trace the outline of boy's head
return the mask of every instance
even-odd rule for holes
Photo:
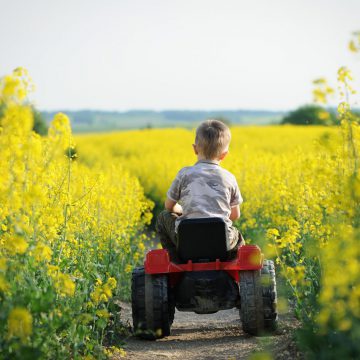
[[[227,153],[231,138],[231,134],[229,128],[225,124],[220,121],[216,120],[206,120],[199,125],[196,131],[196,135],[194,147],[196,154],[200,155],[204,158],[210,160],[219,159],[217,160],[222,160]]]

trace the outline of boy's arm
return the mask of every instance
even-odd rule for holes
[[[231,207],[231,211],[230,218],[231,221],[234,221],[240,218],[240,206],[238,205]]]
[[[181,197],[182,179],[183,175],[185,170],[186,172],[186,168],[182,168],[178,173],[172,183],[167,193],[167,197],[165,201],[165,208],[169,211],[176,214],[181,215],[183,214],[183,210],[181,206],[177,201],[179,201]]]
[[[177,214],[182,215],[183,211],[181,205],[179,204],[175,201],[168,198],[166,198],[165,203],[165,208],[169,211]]]
[[[242,204],[243,200],[241,195],[240,190],[235,177],[233,178],[234,182],[232,190],[231,198],[230,203],[231,210],[230,217],[229,217],[231,221],[234,221],[240,218],[240,205]]]

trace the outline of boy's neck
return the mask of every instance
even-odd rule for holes
[[[211,163],[220,164],[220,161],[222,160],[216,159],[218,158],[212,159],[208,159],[201,155],[197,155],[198,161],[211,162]]]

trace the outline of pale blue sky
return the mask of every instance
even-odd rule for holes
[[[40,109],[80,109],[85,108],[114,110],[143,109],[236,109],[240,108],[265,109],[289,109],[311,101],[312,79],[323,76],[335,82],[338,66],[349,65],[358,79],[360,78],[360,59],[349,53],[346,47],[352,31],[360,30],[360,0],[354,0],[126,0],[0,0],[0,76],[19,66],[28,68],[37,86],[35,101]]]

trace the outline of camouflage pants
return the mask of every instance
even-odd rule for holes
[[[175,261],[178,260],[176,251],[177,243],[177,235],[175,231],[175,221],[178,217],[177,213],[172,213],[166,210],[164,210],[158,215],[156,225],[156,230],[159,235],[161,244],[163,248],[168,250],[171,259]]]
[[[168,249],[171,260],[177,261],[178,259],[176,251],[177,243],[178,242],[177,235],[175,231],[175,220],[180,216],[165,210],[158,215],[156,225],[156,230],[159,235],[161,244],[163,248]],[[235,257],[237,253],[237,249],[241,246],[246,244],[241,234],[235,227],[231,226],[229,235],[230,245],[230,250],[228,251],[228,255],[229,259]]]

